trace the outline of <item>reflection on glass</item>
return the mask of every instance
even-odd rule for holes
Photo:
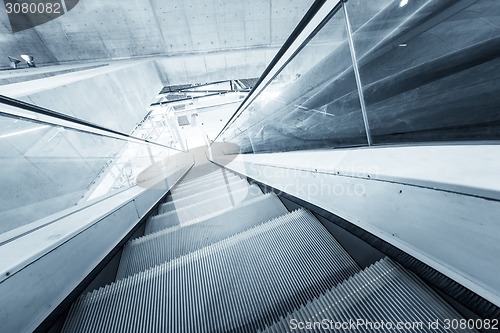
[[[500,2],[495,0],[463,1],[430,1],[426,0],[388,1],[349,0],[346,4],[353,27],[353,37],[372,137],[375,144],[437,141],[498,140],[500,136],[500,19]]]
[[[222,135],[222,140],[240,145],[242,153],[278,152],[305,149],[346,147],[367,144],[363,125],[367,125],[374,144],[410,143],[417,142],[500,140],[500,0],[351,0],[343,3],[350,17],[353,47],[359,72],[359,82],[355,78],[342,10],[336,13],[316,36],[312,38],[259,94],[250,103]],[[367,123],[363,123],[357,86],[362,86]]]
[[[141,172],[160,162],[164,164],[172,150],[131,143],[126,141],[54,126],[9,116],[0,116],[0,182],[2,186],[0,193],[0,234],[66,209],[117,190],[140,185],[137,180]]]
[[[203,84],[182,85],[165,87],[157,97],[155,102],[150,105],[148,120],[150,124],[144,123],[140,132],[134,132],[133,135],[163,143],[165,145],[182,150],[187,150],[201,145],[210,144],[218,135],[229,119],[233,115],[242,99],[243,100],[258,79],[241,79]],[[169,131],[170,135],[155,135],[157,129],[163,132]]]
[[[88,201],[110,193],[117,190],[139,185],[138,180],[140,176],[146,169],[159,162],[165,161],[170,157],[176,154],[184,154],[181,152],[177,152],[156,147],[129,142],[127,142],[106,164],[98,176],[89,188],[80,202]]]
[[[223,140],[238,144],[243,153],[260,153],[332,147],[342,147],[366,145],[367,141],[347,37],[343,12],[338,10],[321,29],[280,72],[229,128],[224,134]]]

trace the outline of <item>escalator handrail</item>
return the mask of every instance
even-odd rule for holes
[[[6,105],[14,108],[0,108],[0,114],[12,117],[19,117],[44,123],[55,126],[60,126],[73,129],[79,131],[124,140],[141,144],[145,144],[178,151],[178,149],[137,137],[118,131],[84,120],[68,115],[35,105],[1,95],[0,96],[0,105]],[[28,113],[36,117],[27,117]],[[40,119],[38,115],[44,116],[44,119]]]

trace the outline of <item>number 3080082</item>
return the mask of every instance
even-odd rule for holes
[[[6,10],[7,14],[61,14],[61,4],[56,2],[57,3],[6,3]]]

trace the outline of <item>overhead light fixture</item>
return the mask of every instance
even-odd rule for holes
[[[406,43],[402,43],[398,45],[401,47],[405,47],[408,45]]]
[[[27,55],[21,55],[21,58],[26,61],[28,67],[36,67],[36,65],[35,65],[33,56]]]
[[[401,0],[400,5],[398,6],[403,7],[408,4],[408,0]]]
[[[8,56],[10,62],[10,66],[15,69],[17,68],[17,65],[22,61],[18,59],[10,56]]]

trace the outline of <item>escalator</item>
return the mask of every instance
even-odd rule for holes
[[[100,112],[99,103],[70,111],[58,103],[55,111],[1,96],[3,200],[0,248],[0,332],[223,332],[372,331],[453,332],[498,327],[500,296],[499,188],[500,92],[500,0],[316,0],[234,113],[225,116],[225,108],[212,105],[204,120],[190,123],[184,139],[176,127],[189,125],[183,121],[171,123],[176,139],[150,136],[164,120],[175,120],[208,108],[189,99],[163,113],[164,119],[142,127],[154,116],[150,112],[131,134],[103,126],[116,122],[116,109]],[[161,206],[154,208],[167,189],[192,166],[195,148],[186,153],[176,150],[175,140],[184,148],[204,142],[210,147],[210,160],[287,193],[278,196],[210,162],[198,163],[174,186]],[[226,78],[241,69],[258,75],[255,63],[242,61],[203,74]],[[345,236],[381,251],[367,264],[358,260],[361,250],[341,237]],[[51,96],[51,89],[42,89],[45,96],[30,88],[40,102],[74,99],[71,93]],[[161,70],[169,67],[158,66],[152,77],[180,79]],[[74,84],[89,87],[91,82],[73,75]],[[186,65],[186,81],[198,72]],[[226,49],[228,56],[242,50]],[[224,94],[212,95],[214,104]],[[116,89],[129,89],[125,81]],[[264,46],[265,59],[271,50]]]
[[[158,209],[158,214],[146,220],[145,235],[130,240],[124,247],[116,279],[114,283],[80,296],[71,308],[61,332],[285,332],[313,325],[309,330],[322,331],[353,330],[346,323],[363,318],[364,324],[355,329],[362,331],[402,331],[396,325],[415,325],[404,331],[465,331],[444,328],[445,319],[462,319],[461,315],[416,276],[389,258],[384,258],[363,270],[312,213],[304,209],[288,210],[274,193],[264,194],[259,187],[222,168],[206,163],[192,168],[171,191],[171,195]],[[377,329],[365,325],[382,323],[387,325]],[[437,329],[428,327],[437,321],[441,324]]]

